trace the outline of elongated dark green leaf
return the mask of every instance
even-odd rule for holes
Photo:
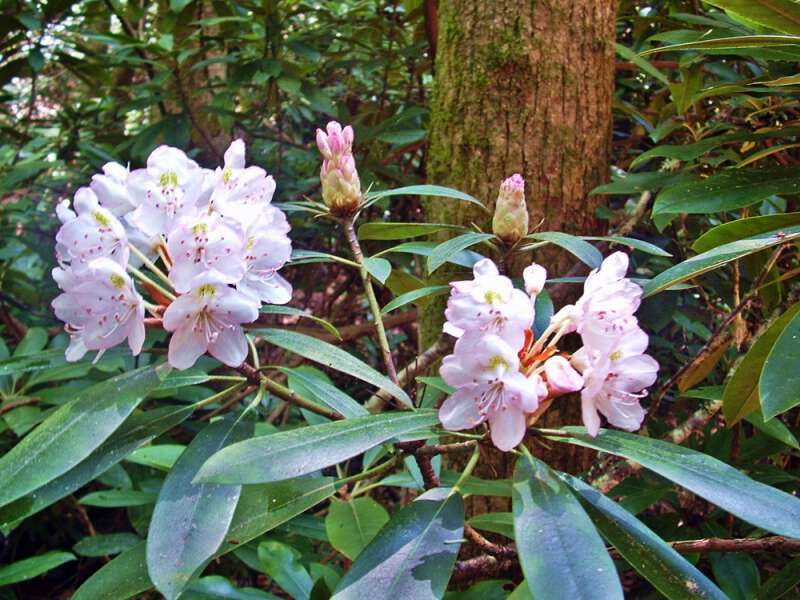
[[[457,225],[428,223],[379,222],[364,223],[359,227],[358,234],[359,239],[366,240],[396,240],[413,238],[431,234],[447,230],[460,230],[464,232],[465,228]]]
[[[692,245],[692,249],[698,252],[705,252],[720,245],[769,231],[778,231],[782,228],[800,224],[800,213],[787,213],[752,217],[731,221],[717,226],[711,229],[698,238]]]
[[[382,198],[399,195],[411,195],[443,197],[460,200],[475,204],[485,209],[484,205],[477,199],[470,195],[454,189],[443,186],[435,185],[412,185],[394,189],[374,191],[366,195],[367,200],[366,205],[369,205]]]
[[[726,169],[705,179],[672,186],[662,191],[657,198],[653,207],[653,215],[678,214],[704,214],[728,211],[750,206],[777,194],[795,194],[800,192],[800,168],[792,166],[779,166],[760,169]]]
[[[698,598],[720,600],[726,600],[726,595],[704,575],[643,523],[618,504],[577,478],[561,472],[560,477],[577,493],[593,522],[603,535],[638,572],[649,581],[665,596],[673,600],[690,600]]]
[[[715,578],[730,600],[753,600],[760,585],[759,568],[752,557],[746,554],[736,553],[710,553],[709,558]]]
[[[365,416],[369,414],[367,410],[355,400],[321,377],[316,377],[300,369],[280,368],[283,372],[287,374],[290,386],[297,391],[301,391],[300,395],[320,402],[346,418]],[[297,387],[302,387],[302,390],[296,390]]]
[[[244,486],[225,540],[215,554],[215,559],[229,552],[289,520],[333,495],[336,491],[331,477],[312,478],[307,477],[266,485]],[[72,600],[124,600],[150,589],[152,585],[147,572],[146,555],[146,543],[142,542],[119,556],[101,568],[78,589]]]
[[[648,61],[644,59],[629,48],[620,44],[615,44],[616,52],[620,57],[632,62],[643,71],[667,86],[670,82],[669,78],[662,72]]]
[[[363,549],[374,537],[389,519],[389,515],[383,507],[370,497],[361,497],[344,501],[333,501],[330,505],[325,521],[327,536],[332,546],[351,560],[355,559]]]
[[[646,253],[656,256],[671,257],[670,253],[655,245],[643,240],[620,236],[581,236],[586,240],[593,240],[606,241],[615,244],[621,244]]]
[[[132,416],[105,442],[80,463],[62,475],[52,480],[29,495],[23,497],[0,509],[0,526],[8,526],[41,510],[85,485],[122,460],[132,452],[186,419],[194,411],[192,406],[177,408],[165,407]]]
[[[385,390],[409,407],[413,404],[410,399],[404,391],[385,376],[347,352],[330,344],[306,335],[284,330],[257,330],[252,333],[261,337],[266,341],[330,368],[347,374]]]
[[[267,575],[295,600],[308,600],[313,582],[308,572],[296,558],[291,548],[285,544],[274,540],[266,540],[258,545],[258,555],[259,561]]]
[[[382,314],[386,314],[408,304],[427,297],[443,295],[448,293],[451,288],[447,285],[435,285],[416,289],[398,296],[382,308]]]
[[[38,371],[65,364],[64,349],[54,349],[38,352],[32,355],[20,355],[0,361],[0,376],[11,375],[19,375],[27,372]]]
[[[120,375],[88,388],[75,399],[57,410],[0,459],[0,506],[5,505],[33,491],[69,470],[91,454],[128,416],[148,393],[156,389],[165,373],[159,369],[147,367]]]
[[[758,385],[758,393],[764,418],[768,420],[800,404],[800,372],[797,367],[800,362],[800,316],[796,312],[779,334],[764,362]]]
[[[108,508],[116,508],[147,505],[155,503],[157,497],[156,493],[136,490],[116,490],[112,489],[88,493],[80,499],[80,503],[89,506]]]
[[[437,423],[439,418],[434,411],[422,410],[413,413],[397,412],[355,418],[281,432],[236,443],[214,454],[201,468],[194,480],[200,482],[229,483],[259,483],[283,480],[307,474],[348,459],[397,436]]]
[[[241,485],[192,484],[192,479],[205,461],[222,448],[252,435],[252,425],[221,420],[207,426],[192,441],[169,472],[160,491],[148,532],[147,547],[148,572],[157,589],[169,600],[174,600],[181,594],[193,576],[216,552],[225,538],[241,492]]]
[[[512,491],[512,503],[516,544],[521,566],[531,593],[537,598],[568,598],[576,600],[602,598],[606,600],[623,599],[623,592],[614,565],[598,532],[576,498],[549,467],[529,454],[518,459],[514,472]]]
[[[675,173],[671,172],[651,171],[650,172],[632,173],[628,173],[607,184],[599,186],[592,191],[591,194],[627,194],[640,193],[646,191],[655,191],[669,185],[676,185],[682,182],[693,180],[695,178],[689,173],[679,172]]]
[[[0,587],[31,579],[59,566],[67,562],[75,560],[75,556],[69,552],[57,551],[51,551],[43,554],[9,564],[5,565],[0,565]]]
[[[708,455],[674,444],[633,434],[602,429],[595,439],[586,434],[584,427],[564,427],[571,437],[551,437],[555,440],[587,447],[625,457],[684,487],[727,511],[756,526],[778,534],[796,538],[800,536],[800,499],[784,492],[753,480],[734,468]]]
[[[450,259],[454,255],[475,245],[493,238],[492,234],[474,232],[470,232],[450,239],[434,247],[428,257],[427,264],[428,274],[432,273]]]
[[[264,314],[269,314],[291,316],[296,316],[302,318],[309,319],[318,324],[330,333],[340,339],[342,338],[337,328],[326,320],[310,314],[302,310],[290,306],[272,305],[263,305],[260,312]]]
[[[493,512],[489,513],[479,514],[470,518],[468,522],[475,528],[500,534],[505,536],[510,539],[514,539],[514,526],[513,513],[507,512]]]
[[[759,382],[764,364],[776,341],[787,326],[800,313],[800,304],[795,304],[782,315],[773,321],[761,334],[752,345],[727,382],[722,399],[723,404],[722,408],[728,427],[732,426],[758,409],[761,403],[759,389]]]
[[[188,588],[182,599],[189,600],[280,600],[277,596],[256,588],[250,587],[235,587],[227,578],[217,575],[211,575],[200,579],[191,583]]]
[[[111,533],[109,534],[100,534],[92,536],[88,536],[79,541],[73,548],[74,552],[79,555],[89,557],[100,557],[108,555],[115,555],[127,550],[139,544],[142,540],[137,535],[130,533]]]
[[[718,246],[708,251],[688,259],[664,271],[644,285],[644,296],[647,297],[719,267],[737,259],[776,245],[794,240],[800,237],[800,226],[794,226],[777,231],[767,232]]]
[[[556,245],[570,252],[580,260],[592,268],[598,268],[602,262],[603,258],[601,253],[592,245],[578,237],[561,232],[543,232],[539,233],[531,234],[525,238],[548,242]]]
[[[789,34],[800,35],[800,7],[795,0],[708,0],[709,4],[722,8],[735,19],[743,22],[749,26],[758,25]]]
[[[415,242],[406,242],[382,251],[377,254],[396,253],[405,253],[429,257],[433,251],[438,245],[436,242],[428,241],[417,241]],[[450,256],[446,262],[465,267],[470,268],[479,260],[484,256],[470,250],[463,250]]]
[[[794,46],[800,48],[800,37],[785,35],[752,35],[750,36],[734,36],[676,44],[650,49],[641,53],[642,57],[658,53],[689,50],[730,50],[744,48],[757,48]],[[792,1],[790,0],[777,0],[781,1]],[[747,2],[752,0],[743,0]]]
[[[796,589],[796,587],[800,582],[800,556],[791,561],[780,571],[769,578],[766,582],[758,591],[756,598],[758,600],[777,600],[783,597],[789,592]]]
[[[404,598],[419,600],[439,599],[444,595],[460,546],[464,522],[464,506],[460,495],[442,487],[423,494],[393,517],[362,552],[337,587],[333,600],[361,600],[365,598],[393,600]]]

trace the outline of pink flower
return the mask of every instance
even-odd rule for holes
[[[356,168],[355,160],[352,153],[352,146],[354,139],[354,133],[351,126],[342,127],[338,122],[332,121],[327,124],[326,131],[317,128],[316,137],[317,145],[324,158],[320,173],[323,201],[333,213],[342,216],[352,215],[357,209],[361,201],[361,192],[360,181]]]
[[[582,375],[572,367],[567,359],[560,355],[556,355],[547,360],[544,365],[544,369],[548,385],[555,394],[559,395],[574,392],[580,390],[584,383]]]
[[[143,301],[123,267],[106,257],[91,261],[79,272],[72,269],[55,268],[52,275],[64,292],[53,300],[52,305],[58,318],[65,322],[65,329],[70,336],[70,343],[65,355],[68,361],[76,361],[83,357],[87,351],[99,350],[98,359],[104,350],[117,345],[127,338],[129,346],[135,356],[140,352],[145,337]]]
[[[466,333],[456,342],[454,353],[444,358],[440,374],[446,383],[457,389],[441,406],[439,416],[444,428],[451,430],[470,429],[488,420],[493,443],[500,449],[506,451],[515,447],[523,439],[526,428],[526,413],[534,412],[548,392],[540,381],[532,381],[519,371],[519,359],[514,348],[498,336],[471,331]]]
[[[216,182],[209,201],[211,207],[223,215],[237,220],[246,228],[253,218],[270,204],[276,187],[274,179],[266,174],[265,170],[255,166],[245,167],[245,143],[241,140],[235,140],[224,154],[224,167],[216,171]]]
[[[191,367],[202,354],[207,352],[228,366],[236,367],[245,360],[247,353],[247,343],[241,324],[254,321],[258,316],[258,303],[248,296],[228,286],[218,273],[210,272],[195,278],[191,292],[180,296],[168,306],[163,319],[164,328],[173,333],[169,347],[168,358],[170,365],[182,370]]]
[[[247,243],[244,231],[239,223],[215,213],[210,214],[206,212],[199,215],[180,219],[168,237],[167,247],[173,263],[168,276],[176,291],[184,293],[191,289],[193,278],[201,274],[213,272],[217,273],[221,281],[232,284],[238,282],[244,274],[247,267],[245,260],[245,247]]]
[[[290,301],[292,296],[292,285],[276,272],[289,260],[291,253],[291,241],[287,234],[291,229],[284,213],[275,207],[269,206],[251,224],[247,230],[247,242],[245,253],[246,272],[236,288],[259,301],[274,304],[284,304]]]
[[[137,205],[136,201],[132,198],[126,185],[129,172],[128,168],[116,162],[108,162],[103,167],[103,174],[94,174],[90,186],[97,196],[101,205],[110,211],[116,216],[120,217],[134,210]]]
[[[132,171],[126,181],[129,192],[138,207],[126,217],[131,224],[138,228],[148,236],[166,235],[178,218],[192,213],[197,205],[204,183],[203,173],[197,163],[190,159],[179,149],[167,146],[160,146],[153,151],[148,158],[146,168]]]
[[[604,415],[612,425],[632,432],[640,427],[646,413],[639,403],[640,399],[646,395],[646,389],[656,381],[659,365],[653,358],[643,353],[648,345],[648,337],[643,331],[636,327],[606,343],[602,349],[585,346],[573,355],[571,362],[582,373],[585,386],[581,393],[583,421],[590,435],[597,435],[600,425],[599,413]]]
[[[451,282],[451,293],[445,313],[446,321],[443,331],[459,338],[464,332],[472,330],[495,334],[507,342],[513,349],[519,350],[525,341],[525,330],[531,327],[534,315],[533,306],[529,297],[523,292],[514,288],[510,279],[500,275],[496,266],[490,259],[482,259],[473,266],[474,280]]]
[[[74,199],[74,207],[77,214],[73,213],[64,205],[57,207],[58,217],[64,221],[56,236],[58,257],[60,262],[70,262],[74,268],[83,268],[91,261],[105,256],[123,267],[127,265],[129,254],[128,240],[123,226],[111,212],[100,206],[94,193],[91,189],[85,187],[77,190]]]

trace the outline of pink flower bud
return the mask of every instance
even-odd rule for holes
[[[354,135],[352,127],[348,126],[343,129],[338,122],[332,121],[326,125],[326,132],[318,129],[316,137],[317,145],[324,158],[320,173],[323,200],[334,215],[341,216],[348,216],[354,214],[361,202],[361,191],[360,182],[354,158],[352,154],[352,146]]]
[[[563,394],[578,391],[583,387],[583,377],[572,367],[567,359],[561,356],[553,356],[545,362],[545,372],[549,386],[557,394]]]
[[[328,137],[325,132],[318,128],[316,131],[316,142],[319,149],[324,158],[328,159],[332,158],[332,154],[330,148],[328,144]]]
[[[513,245],[527,234],[529,220],[524,193],[524,180],[520,174],[514,174],[502,183],[497,201],[492,224],[494,234],[509,245]]]
[[[540,293],[544,287],[546,281],[547,273],[544,267],[534,263],[525,268],[523,272],[524,285],[527,293],[532,297],[534,297]]]

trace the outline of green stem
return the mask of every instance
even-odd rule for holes
[[[347,484],[374,477],[390,470],[402,462],[402,456],[398,454],[392,458],[377,466],[357,474],[340,479],[335,482],[337,486]]]
[[[392,382],[399,386],[397,373],[383,322],[383,316],[372,285],[371,276],[366,268],[363,253],[360,246],[355,229],[355,217],[347,219],[343,223],[347,238],[359,268],[365,291],[375,324],[376,331],[387,373]]]
[[[194,409],[201,408],[225,398],[231,394],[237,391],[246,384],[246,380],[243,380],[219,392],[192,405]]]
[[[132,253],[136,255],[142,262],[146,266],[160,279],[168,286],[172,289],[172,284],[165,273],[158,267],[143,253],[137,248],[133,244],[129,243],[129,247]]]
[[[480,456],[480,450],[478,446],[476,446],[464,470],[455,484],[452,489],[451,494],[458,492],[470,476],[476,465]]]
[[[292,403],[300,407],[333,420],[342,418],[337,413],[333,412],[303,398],[290,389],[262,375],[261,376],[261,383],[265,389],[282,399]]]
[[[164,296],[170,300],[175,300],[176,297],[170,292],[166,290],[162,287],[156,283],[139,270],[135,268],[128,264],[127,269],[137,278],[151,286]]]

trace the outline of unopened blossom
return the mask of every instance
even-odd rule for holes
[[[135,209],[137,205],[126,184],[127,179],[130,173],[128,168],[116,162],[108,162],[103,167],[103,174],[94,174],[90,186],[98,198],[100,205],[112,212],[115,216],[120,217],[127,214]]]
[[[656,381],[659,365],[653,358],[643,353],[647,347],[648,339],[646,334],[637,327],[621,335],[599,349],[585,346],[573,355],[570,363],[583,373],[584,387],[581,393],[583,423],[591,436],[597,435],[600,425],[599,414],[603,414],[611,424],[624,430],[633,431],[640,427],[646,413],[638,401],[647,394],[646,389]]]
[[[317,128],[316,139],[317,145],[323,156],[323,162],[320,173],[323,201],[333,214],[344,217],[349,216],[356,212],[361,202],[361,190],[360,181],[352,152],[354,133],[351,126],[342,127],[338,122],[332,121],[327,124],[325,131]]]
[[[492,223],[492,232],[508,245],[513,245],[528,233],[529,218],[524,194],[525,182],[521,175],[515,174],[502,182],[497,200]]]
[[[83,187],[76,191],[73,202],[74,212],[62,204],[57,207],[57,212],[63,224],[56,235],[58,257],[60,262],[69,263],[76,269],[85,267],[89,262],[98,258],[107,257],[123,267],[127,265],[129,250],[127,236],[123,226],[110,211],[100,206],[96,196],[90,188]]]
[[[160,146],[153,151],[148,158],[146,168],[132,171],[125,182],[137,208],[126,216],[128,221],[148,236],[167,235],[178,218],[194,213],[204,185],[204,175],[197,163],[189,158],[179,149],[167,146]]]
[[[555,355],[544,362],[544,370],[549,387],[555,395],[559,395],[578,391],[583,387],[584,383],[582,375],[575,369],[565,357],[558,355]]]
[[[194,279],[194,287],[189,293],[181,295],[169,305],[164,314],[163,323],[165,329],[173,333],[169,346],[168,359],[172,366],[179,369],[186,369],[192,366],[201,355],[207,352],[228,366],[235,367],[241,364],[247,356],[247,342],[241,324],[254,321],[258,316],[259,304],[249,296],[227,285],[219,273],[209,272]]]
[[[245,166],[245,143],[239,139],[232,143],[224,155],[224,166],[215,173],[216,180],[209,202],[211,209],[225,216],[236,219],[246,228],[271,202],[276,186],[274,179],[258,166]]]
[[[473,266],[474,280],[451,282],[451,293],[445,313],[446,321],[444,331],[456,337],[463,335],[465,331],[474,330],[498,335],[518,351],[523,345],[525,338],[525,330],[530,328],[534,317],[533,306],[529,297],[523,292],[514,288],[510,279],[500,274],[495,264],[489,259],[482,259]]]
[[[53,273],[54,278],[64,292],[53,300],[52,305],[58,318],[65,322],[65,329],[71,338],[66,353],[66,360],[77,361],[89,351],[98,350],[102,352],[126,340],[133,354],[137,355],[141,350],[145,335],[143,301],[123,267],[109,258],[103,257],[90,262],[79,273],[72,269],[56,268]]]
[[[204,212],[192,217],[184,217],[179,220],[168,236],[167,247],[173,264],[169,272],[169,279],[176,291],[183,293],[188,292],[192,286],[192,280],[199,275],[207,273],[216,273],[222,282],[234,284],[241,279],[247,268],[245,261],[245,248],[247,242],[243,228],[237,221],[223,217],[216,213]]]
[[[544,288],[546,281],[547,273],[545,268],[540,265],[534,263],[523,269],[523,279],[526,292],[533,298],[539,294]]]
[[[445,357],[439,373],[447,384],[457,389],[442,405],[439,411],[439,418],[445,428],[451,430],[470,429],[485,421],[489,422],[492,441],[500,450],[510,450],[520,443],[526,431],[526,413],[535,412],[547,389],[530,381],[519,369],[520,364],[516,350],[498,336],[471,331],[462,336],[456,343],[453,354]]]
[[[237,289],[262,302],[273,304],[284,304],[290,301],[292,296],[292,285],[277,272],[290,259],[292,247],[288,234],[290,227],[284,213],[277,208],[269,206],[248,226],[246,235],[247,239],[244,254],[246,269],[244,275],[237,285]]]

